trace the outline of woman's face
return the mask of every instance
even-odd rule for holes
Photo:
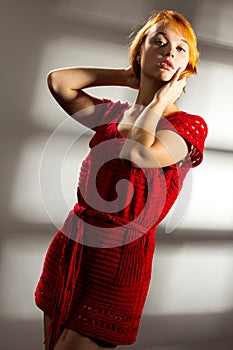
[[[146,77],[150,79],[155,79],[166,82],[170,80],[180,66],[183,72],[184,71],[189,61],[189,47],[187,42],[183,36],[178,32],[176,28],[169,23],[165,25],[164,22],[158,22],[150,28],[144,43],[141,49],[141,78]]]

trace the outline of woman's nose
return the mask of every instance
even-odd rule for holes
[[[175,49],[170,45],[171,46],[167,46],[166,49],[165,54],[167,57],[172,56],[170,57],[174,57],[175,51]]]

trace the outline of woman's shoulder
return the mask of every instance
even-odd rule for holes
[[[126,108],[130,106],[131,105],[127,102],[119,101],[121,100],[114,101],[111,99],[107,98],[103,98],[102,101],[102,103],[106,105],[106,108],[107,110],[115,108]]]
[[[130,106],[131,105],[127,102],[123,102],[119,100],[118,101],[114,101],[110,99],[104,98],[102,100],[103,103],[102,108],[102,113],[101,124],[106,124],[110,123],[114,120],[121,116],[124,111],[128,109]]]
[[[208,131],[208,127],[206,122],[204,118],[198,114],[191,113],[183,110],[177,109],[178,110],[174,111],[173,112],[168,114],[164,117],[161,119],[164,119],[174,123],[176,122],[177,124],[182,123],[183,125],[192,126],[192,124],[199,126],[207,132]]]

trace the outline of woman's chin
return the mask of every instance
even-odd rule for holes
[[[162,74],[160,74],[160,79],[165,82],[167,82],[171,80],[174,74],[172,74],[172,73],[168,71],[169,72],[162,72]]]

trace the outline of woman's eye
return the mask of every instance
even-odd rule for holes
[[[186,50],[182,47],[178,47],[178,49],[177,47],[178,51],[182,52],[186,52]]]
[[[154,42],[159,46],[162,46],[166,44],[162,41],[163,40],[158,39]]]

